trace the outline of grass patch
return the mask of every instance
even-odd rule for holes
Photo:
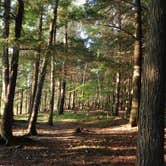
[[[53,119],[54,121],[55,122],[65,120],[82,121],[80,122],[93,121],[99,121],[99,127],[101,127],[107,125],[113,118],[113,117],[108,115],[107,112],[101,111],[93,111],[89,112],[85,111],[80,111],[76,112],[72,111],[67,111],[69,112],[64,112],[64,114],[60,115],[58,115],[55,111]],[[39,112],[38,117],[38,122],[47,122],[49,114],[48,112]],[[25,115],[18,115],[14,116],[15,121],[16,120],[20,120],[27,121],[28,119],[28,114],[23,114]]]
[[[54,113],[54,121],[67,120],[67,119],[78,120],[84,120],[88,119],[86,120],[90,119],[90,117],[88,113],[84,111],[79,112],[75,112],[72,111],[68,112],[64,112],[64,114],[60,115],[59,115],[56,113]]]
[[[49,114],[47,113],[39,112],[38,117],[38,122],[46,122],[48,118]],[[15,114],[14,119],[20,121],[18,120],[23,121],[28,121],[29,114],[24,114],[22,115],[16,115]]]
[[[92,112],[82,111],[77,112],[69,111],[71,112],[66,112],[62,115],[58,115],[56,112],[54,115],[54,121],[66,120],[68,119],[82,121],[100,120],[102,119],[104,120],[108,119],[109,121],[111,117],[112,119],[112,116],[108,116],[106,113],[102,112],[98,113],[100,112],[96,112],[96,114],[93,110]]]
[[[22,115],[15,115],[14,118],[16,120],[24,121],[28,120],[28,116],[30,116],[28,114],[24,114]]]

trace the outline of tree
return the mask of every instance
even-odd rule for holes
[[[54,101],[55,87],[55,66],[54,62],[55,64],[54,60],[54,56],[52,56],[51,59],[51,87],[50,85],[51,94],[49,106],[49,112],[48,125],[52,126],[53,124],[53,117],[54,105]]]
[[[36,125],[38,113],[42,92],[44,82],[46,73],[47,66],[50,58],[51,50],[51,49],[53,45],[54,29],[56,24],[57,18],[57,12],[58,2],[57,0],[54,7],[53,16],[53,20],[52,18],[50,29],[48,43],[47,50],[46,50],[42,65],[41,70],[39,77],[38,84],[36,92],[33,106],[32,113],[28,126],[28,131],[27,131],[29,135],[36,135],[37,133],[36,129]]]
[[[7,89],[9,82],[9,67],[8,50],[7,41],[8,40],[4,41],[3,45],[2,58],[2,80],[3,80],[2,84],[2,88],[1,103],[1,114],[3,114],[4,105],[7,95]],[[3,34],[3,38],[6,39],[9,37],[9,30],[10,26],[9,28],[10,20],[10,2],[11,4],[10,0],[5,0],[4,3],[4,25]]]
[[[120,102],[119,104],[120,92],[120,74],[118,71],[116,74],[116,81],[115,94],[115,103],[112,103],[115,105],[115,109],[113,115],[118,116],[119,114],[119,108]]]
[[[48,121],[48,125],[52,126],[53,124],[53,119],[54,103],[55,87],[55,63],[54,59],[55,61],[54,55],[52,55],[51,60],[51,83],[50,87],[51,93],[49,107],[49,112],[50,110]],[[54,44],[56,44],[56,34],[57,26],[57,22],[55,22],[54,29]],[[57,20],[57,15],[58,3],[59,1],[57,0],[56,3],[56,10],[55,14],[56,14],[55,16]]]
[[[38,79],[39,72],[40,60],[41,49],[40,47],[42,46],[39,46],[39,47],[36,53],[36,59],[34,65],[34,72],[33,77],[32,88],[32,92],[30,98],[29,111],[28,109],[29,115],[29,119],[30,119],[33,107],[35,96],[37,87]],[[40,6],[39,13],[40,13],[39,22],[38,28],[39,28],[38,36],[38,40],[41,41],[42,35],[43,18],[43,7],[40,3],[39,5]]]
[[[66,89],[66,85],[65,74],[66,76],[65,72],[66,68],[65,70],[65,62],[63,62],[62,67],[62,79],[60,85],[60,91],[59,95],[58,106],[57,105],[58,109],[57,107],[58,113],[60,115],[64,113],[64,105],[65,101]]]
[[[138,134],[137,147],[137,159],[136,166],[164,166],[164,158],[163,154],[164,148],[164,111],[166,80],[165,73],[166,55],[166,33],[165,29],[166,25],[166,18],[165,20],[166,12],[166,0],[151,0],[149,18],[149,23],[148,28],[149,32],[147,36],[146,52],[144,60],[143,67],[141,95],[141,100],[139,114]]]
[[[62,73],[60,85],[59,90],[60,90],[59,92],[58,101],[57,110],[59,115],[63,114],[64,110],[65,99],[66,93],[66,77],[65,79],[66,75],[66,63],[64,60],[62,63],[62,70],[61,74]],[[67,55],[68,47],[68,28],[69,12],[69,8],[71,5],[72,0],[69,0],[65,2],[61,2],[61,6],[65,9],[62,13],[62,15],[64,15],[63,19],[62,17],[62,24],[64,24],[64,46],[65,52]]]
[[[133,78],[133,91],[131,108],[130,117],[130,125],[133,127],[137,126],[138,116],[138,112],[140,103],[140,99],[141,79],[141,74],[142,56],[142,23],[141,8],[141,4],[140,0],[137,0],[135,1],[136,5],[136,25],[136,31],[135,35],[136,35],[134,46],[134,55],[133,60],[134,58]]]
[[[13,54],[11,62],[10,78],[8,87],[7,98],[5,102],[4,109],[2,117],[1,130],[1,134],[2,138],[7,142],[5,143],[10,143],[10,142],[12,138],[12,130],[13,112],[13,106],[15,91],[17,75],[18,66],[19,56],[19,39],[21,36],[22,25],[24,9],[24,3],[22,0],[18,0],[18,11],[15,20],[15,46],[13,49]]]

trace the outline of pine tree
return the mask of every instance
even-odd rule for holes
[[[166,54],[166,33],[165,29],[166,25],[166,18],[165,20],[166,12],[166,0],[151,0],[149,18],[149,23],[148,28],[149,32],[147,36],[146,52],[143,64],[143,74],[141,94],[141,100],[139,114],[138,136],[137,147],[137,159],[136,166],[164,166],[164,111],[166,80],[165,74]]]

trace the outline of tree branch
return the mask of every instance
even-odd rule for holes
[[[130,5],[134,7],[136,7],[136,3],[135,2],[131,2],[131,0],[111,0],[114,2],[119,3],[123,2]],[[147,6],[146,5],[142,3],[141,5],[143,9],[148,10]],[[111,1],[110,0],[110,2],[111,2]]]
[[[135,40],[136,40],[136,38],[133,34],[126,30],[120,27],[113,25],[103,25],[104,26],[117,29],[125,33],[130,36]],[[99,24],[101,25],[103,24]]]

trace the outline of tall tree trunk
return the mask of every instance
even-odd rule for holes
[[[127,95],[125,103],[125,119],[129,119],[130,113],[131,108],[130,110],[131,104],[131,82],[132,82],[130,78],[127,80],[126,94]]]
[[[76,93],[75,90],[72,94],[72,107],[71,107],[73,111],[75,108],[75,104],[76,106],[75,101],[76,97]]]
[[[104,110],[109,111],[110,111],[110,107],[111,103],[110,105],[111,101],[110,98],[110,94],[107,94],[105,98],[105,99],[104,103],[105,101],[104,106]]]
[[[19,103],[17,103],[16,108],[16,115],[20,114],[19,113]]]
[[[32,113],[28,126],[28,131],[27,131],[29,135],[35,135],[37,134],[36,125],[38,112],[40,104],[41,97],[42,93],[43,86],[45,78],[47,66],[49,61],[49,58],[51,53],[51,49],[53,42],[54,30],[56,23],[57,18],[57,14],[58,0],[57,0],[54,8],[54,14],[51,24],[50,29],[51,27],[49,35],[48,48],[45,54],[41,70],[39,77],[39,79],[38,84],[34,101],[33,110],[32,108]]]
[[[8,90],[7,99],[5,103],[3,116],[2,117],[1,130],[1,134],[2,138],[6,141],[7,144],[8,142],[10,143],[11,138],[12,140],[12,130],[13,112],[13,103],[14,99],[16,82],[17,76],[18,65],[19,55],[19,41],[18,41],[21,35],[22,23],[23,16],[24,10],[24,4],[22,0],[18,0],[18,10],[17,15],[15,21],[15,41],[17,45],[17,46],[13,48],[13,54],[11,64],[10,78]]]
[[[48,93],[49,92],[45,91],[44,102],[44,107],[42,108],[45,108],[41,111],[47,112],[47,103]]]
[[[29,98],[29,94],[28,90],[26,90],[26,94],[25,105],[24,110],[25,108],[25,113],[28,113],[28,108]]]
[[[61,82],[60,85],[60,93],[58,103],[58,113],[59,115],[63,114],[64,110],[65,97],[66,93],[66,85],[65,74],[66,76],[65,71],[65,65],[63,62],[62,71],[62,77],[63,77]]]
[[[54,106],[54,102],[55,86],[55,68],[54,59],[54,55],[52,55],[51,60],[51,87],[50,85],[51,89],[50,87],[51,93],[49,107],[49,109],[50,113],[49,111],[48,125],[51,125],[52,127],[53,123],[53,116]],[[55,21],[53,36],[54,44],[56,44],[56,37],[57,25]],[[57,13],[58,1],[55,2],[57,3],[56,6],[57,6],[55,10],[56,10],[55,14],[56,14],[55,16],[57,20]]]
[[[118,116],[119,112],[119,108],[120,100],[119,102],[120,94],[120,73],[118,73],[120,72],[116,73],[116,85],[115,89],[116,87],[115,92],[115,104],[114,113],[112,113],[116,116]]]
[[[22,114],[23,102],[23,89],[21,89],[20,96],[20,114]]]
[[[87,63],[86,63],[83,70],[82,79],[82,85],[84,86],[85,85],[86,77]],[[81,105],[80,109],[84,109],[85,102],[84,101],[84,97],[85,93],[83,89],[81,93],[82,93],[82,98]]]
[[[62,69],[62,80],[60,92],[60,97],[58,101],[58,113],[59,115],[63,114],[64,110],[65,99],[66,91],[66,79],[65,81],[66,77],[65,79],[66,75],[65,66],[65,62],[63,62]],[[65,34],[64,41],[65,47],[65,51],[67,54],[68,44],[68,24],[66,20],[65,27]]]
[[[48,125],[52,126],[53,124],[53,115],[54,105],[54,101],[55,87],[55,68],[54,59],[54,55],[52,55],[51,60],[51,89],[50,87],[51,91],[51,94],[49,106],[49,112]]]
[[[29,111],[28,111],[30,114],[31,115],[32,110],[34,102],[35,95],[37,87],[38,79],[39,72],[40,58],[40,53],[39,51],[36,55],[36,61],[34,65],[34,72],[32,86],[32,95],[31,93],[30,100]]]
[[[130,125],[133,127],[137,126],[138,116],[138,112],[140,103],[140,99],[141,81],[141,73],[142,55],[142,26],[141,9],[141,4],[140,0],[135,0],[136,4],[136,37],[134,47],[134,61],[133,78],[133,92],[132,101],[130,117]]]
[[[0,101],[1,101],[2,95],[2,91],[0,91]],[[1,102],[0,103],[0,111],[1,109]],[[1,113],[0,116],[1,118]]]
[[[58,97],[57,108],[57,112],[59,107],[60,102],[61,92],[61,85],[62,87],[61,83],[62,85],[61,77],[58,82]]]
[[[35,97],[32,111],[31,117],[29,121],[28,127],[28,131],[27,131],[29,135],[37,135],[36,126],[37,119],[39,107],[40,105],[40,101],[42,93],[43,86],[46,73],[47,63],[48,65],[50,51],[49,48],[48,48],[47,52],[46,52],[42,66],[42,69],[39,76],[39,80],[37,88]]]
[[[112,104],[111,111],[111,115],[114,115],[115,105],[115,93],[113,91],[112,96]]]
[[[1,103],[1,115],[3,114],[5,101],[7,97],[7,89],[9,82],[9,67],[8,50],[7,41],[5,41],[3,45],[2,54],[2,86]],[[9,0],[5,0],[4,3],[4,23],[3,34],[3,38],[6,39],[9,37],[9,32],[10,16],[10,5],[11,1]]]
[[[29,109],[28,113],[29,111],[29,121],[30,119],[33,107],[35,96],[37,88],[38,80],[39,71],[40,61],[40,52],[41,52],[40,48],[41,50],[40,45],[36,54],[36,60],[34,66],[34,72],[32,86],[32,93],[30,97],[30,102]],[[41,40],[42,34],[43,17],[43,8],[41,5],[40,10],[39,26],[38,39]]]
[[[143,67],[141,95],[141,100],[139,114],[138,132],[137,149],[137,159],[136,166],[164,166],[164,111],[165,99],[166,79],[165,75],[166,71],[165,69],[166,61],[166,33],[165,29],[166,25],[166,18],[165,20],[166,12],[166,0],[151,0],[149,17],[149,25],[148,29],[149,31],[147,43],[147,48],[144,60]]]
[[[97,98],[96,105],[97,103],[96,108],[99,109],[100,109],[101,103],[101,87],[100,76],[99,72],[96,73],[97,77]]]
[[[72,94],[73,93],[69,92],[68,97],[69,98],[68,101],[68,107],[67,107],[69,111],[71,108],[71,98]]]
[[[66,82],[67,81],[63,80],[61,89],[61,93],[58,107],[58,113],[59,115],[63,114],[64,110],[65,96],[66,86]]]

